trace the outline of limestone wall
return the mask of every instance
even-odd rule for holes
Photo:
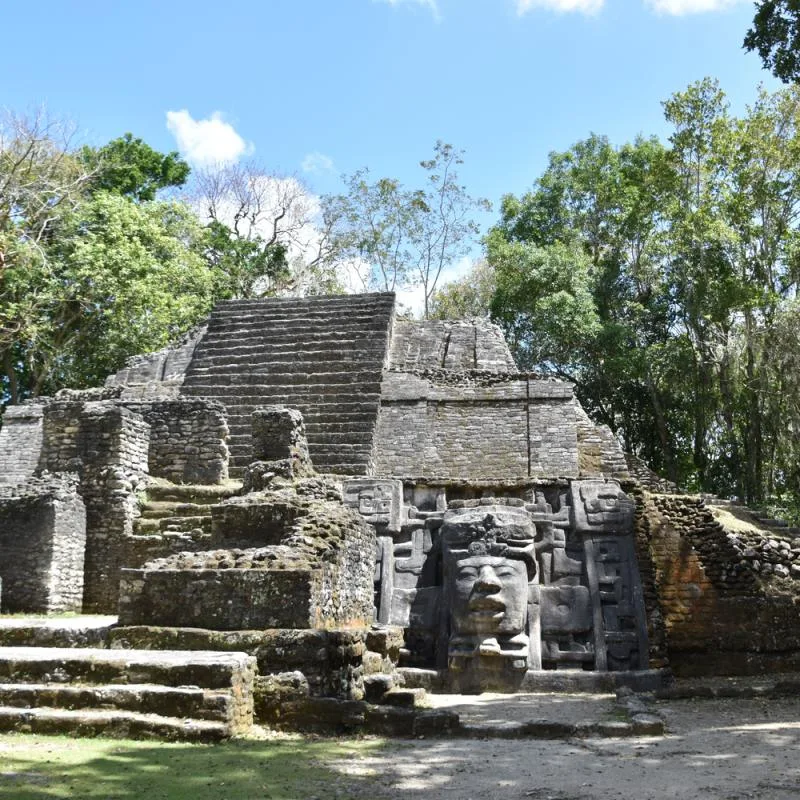
[[[72,475],[49,476],[12,487],[0,487],[0,577],[1,581],[0,606],[5,613],[23,612],[44,613],[80,611],[82,606],[86,528],[86,514],[84,504],[76,490],[76,476]]]
[[[51,472],[72,471],[80,475],[78,490],[86,505],[87,523],[84,599],[84,611],[115,613],[117,604],[119,571],[125,550],[124,537],[131,533],[133,520],[137,513],[136,492],[143,487],[146,474],[150,428],[140,416],[112,401],[81,402],[77,401],[56,401],[46,406],[40,468]]]
[[[356,512],[343,507],[339,500],[320,499],[320,495],[335,489],[313,478],[292,483],[280,481],[277,489],[235,498],[213,509],[215,550],[192,553],[186,552],[149,562],[140,570],[124,570],[119,609],[121,624],[190,626],[222,630],[277,628],[306,629],[370,624],[373,617],[373,592],[375,533]]]
[[[125,407],[141,416],[150,427],[148,457],[148,468],[151,476],[163,478],[175,483],[218,484],[228,477],[228,450],[227,445],[228,429],[225,409],[220,403],[199,399],[177,399],[173,400],[153,400],[145,402],[124,402]]]
[[[389,371],[384,376],[375,442],[375,474],[385,476],[458,478],[469,479],[518,479],[543,476],[576,476],[578,472],[577,432],[572,384],[540,380],[523,375],[476,373],[401,372]]]
[[[646,494],[637,525],[648,541],[648,556],[653,565],[657,607],[651,610],[663,619],[666,652],[674,672],[684,675],[709,674],[754,674],[763,671],[783,671],[800,668],[800,542],[792,537],[753,529],[746,533],[720,523],[701,497]]]
[[[576,398],[575,405],[580,473],[582,477],[588,477],[602,475],[623,479],[629,477],[628,463],[620,445],[609,428],[605,426],[593,423]]]
[[[38,463],[42,442],[42,429],[43,407],[40,403],[27,405],[11,406],[5,410],[0,431],[0,485],[11,485],[28,480],[34,473]]]
[[[440,369],[456,371],[481,370],[501,373],[516,372],[516,367],[507,344],[499,327],[484,319],[476,318],[471,320],[448,321],[428,321],[396,320],[393,327],[389,363],[390,368],[395,370],[410,371],[425,369]]]

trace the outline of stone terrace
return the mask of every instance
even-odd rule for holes
[[[299,409],[305,421],[311,458],[318,471],[345,474],[367,474],[372,454],[372,443],[380,399],[381,374],[387,354],[394,303],[393,293],[337,297],[233,301],[217,305],[210,319],[208,330],[195,351],[181,390],[182,395],[218,400],[227,407],[230,432],[231,474],[236,477],[253,459],[251,449],[251,416],[255,407],[276,403]]]

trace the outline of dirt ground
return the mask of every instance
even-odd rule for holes
[[[457,800],[616,800],[620,799],[657,800],[696,798],[700,800],[797,800],[800,796],[800,697],[763,699],[672,700],[655,705],[667,722],[669,733],[666,737],[559,741],[513,740],[467,740],[463,739],[398,741],[356,759],[325,765],[347,775],[369,779],[370,790],[360,789],[359,796],[379,800],[446,798]]]

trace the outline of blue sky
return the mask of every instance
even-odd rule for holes
[[[524,192],[543,170],[549,150],[562,150],[594,131],[621,143],[640,133],[666,135],[660,102],[706,74],[719,78],[736,112],[753,99],[759,82],[778,87],[754,54],[745,54],[740,45],[754,13],[749,0],[273,0],[222,3],[205,0],[43,0],[36,4],[0,0],[1,28],[18,34],[4,37],[4,68],[0,77],[0,105],[21,112],[45,103],[50,113],[74,119],[85,139],[98,145],[129,130],[160,150],[181,149],[198,163],[211,155],[230,158],[251,154],[270,170],[303,176],[315,192],[337,191],[340,175],[368,165],[374,174],[397,177],[409,185],[419,182],[418,160],[428,157],[437,138],[467,151],[460,175],[470,191],[496,203],[504,192]]]

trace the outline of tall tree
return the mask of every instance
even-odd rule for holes
[[[213,296],[212,273],[202,255],[203,230],[186,205],[134,199],[133,193],[98,188],[102,170],[100,161],[88,164],[85,150],[74,146],[69,127],[40,115],[29,120],[7,115],[0,124],[0,387],[2,399],[14,402],[68,385],[98,384],[107,373],[119,368],[128,355],[157,348],[195,323],[209,308]]]
[[[793,359],[787,352],[797,351],[796,302],[800,264],[800,87],[791,87],[770,96],[764,91],[740,119],[730,116],[725,97],[716,82],[706,79],[671,97],[663,106],[673,131],[667,146],[644,139],[615,149],[602,137],[592,136],[564,153],[551,155],[549,167],[527,196],[504,198],[501,219],[487,239],[487,258],[498,274],[493,311],[529,363],[571,378],[591,414],[619,433],[627,447],[687,486],[758,501],[783,491],[797,492],[796,407],[791,397]],[[598,324],[597,331],[561,353],[540,346],[550,340],[549,321],[530,316],[531,309],[561,290],[557,281],[524,286],[523,258],[503,258],[512,246],[545,249],[576,244],[589,262],[583,273],[571,270],[589,292]],[[517,294],[502,293],[508,279],[524,288]]]
[[[457,168],[463,161],[463,153],[447,143],[436,141],[433,158],[419,162],[426,178],[422,188],[407,189],[397,179],[384,177],[373,181],[365,168],[345,178],[346,192],[328,200],[331,220],[335,226],[338,258],[349,258],[366,266],[364,287],[390,291],[408,286],[421,286],[423,291],[423,315],[427,317],[443,271],[468,252],[471,242],[480,230],[472,215],[479,209],[488,210],[488,201],[471,197],[458,179]]]

